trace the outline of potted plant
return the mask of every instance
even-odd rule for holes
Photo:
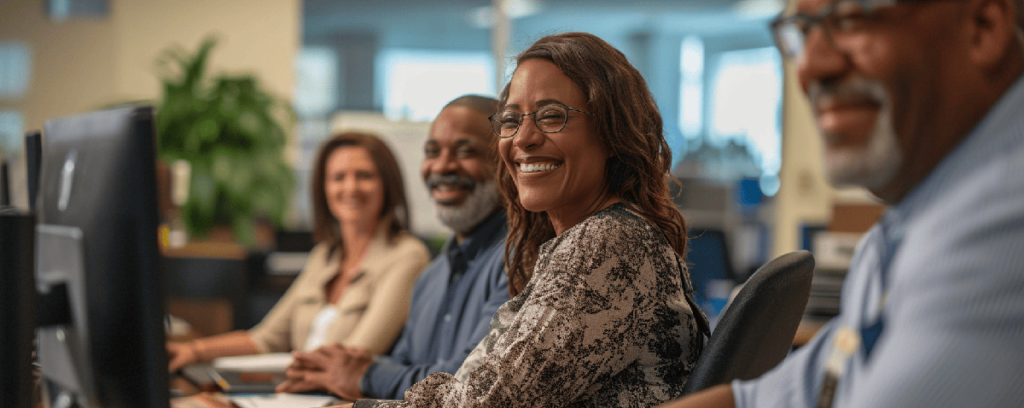
[[[156,117],[158,155],[167,164],[181,159],[192,165],[188,198],[180,209],[180,215],[190,236],[203,238],[216,226],[230,226],[237,243],[249,246],[255,244],[254,227],[256,219],[264,219],[280,225],[287,211],[294,173],[284,158],[287,136],[278,120],[295,121],[289,104],[264,90],[253,75],[217,74],[208,79],[206,71],[208,58],[217,41],[208,37],[194,54],[177,47],[165,51],[157,61],[162,73],[163,94]]]

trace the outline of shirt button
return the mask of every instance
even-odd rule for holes
[[[446,314],[443,319],[446,323],[450,322],[452,319],[451,315],[450,314]]]

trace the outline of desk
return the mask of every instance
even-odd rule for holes
[[[219,391],[214,391],[197,389],[194,393],[185,396],[172,398],[170,402],[171,408],[235,408],[239,406],[248,407],[282,407],[293,408],[332,405],[352,403],[329,395],[280,394],[264,395],[231,396]],[[188,381],[178,377],[182,381],[187,385]]]
[[[184,248],[165,249],[162,260],[168,297],[168,311],[173,315],[184,319],[202,336],[206,336],[250,328],[257,324],[282,296],[296,276],[269,275],[264,271],[265,254],[261,252],[230,253],[214,244],[192,244]],[[225,244],[225,248],[234,248]]]
[[[171,408],[235,408],[235,406],[228,401],[227,396],[221,393],[213,392],[202,392],[190,396],[173,398],[171,399],[170,404]]]
[[[830,318],[820,317],[811,317],[805,316],[800,322],[793,340],[793,344],[794,348],[802,346],[808,343],[817,333],[821,328],[831,320]]]

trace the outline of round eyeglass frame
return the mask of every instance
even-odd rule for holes
[[[493,133],[500,138],[505,139],[515,137],[522,126],[524,118],[529,117],[537,129],[544,133],[557,133],[563,130],[568,122],[569,116],[568,111],[574,111],[593,116],[593,114],[588,112],[561,104],[554,103],[547,105],[530,113],[522,114],[520,122],[515,131],[511,135],[503,136],[498,129],[500,128],[501,122],[496,119],[496,116],[503,114],[505,112],[498,112],[493,114],[488,117],[491,127]],[[565,119],[560,127],[556,130],[547,131],[543,129],[537,124],[536,117],[537,112],[546,107],[552,106],[560,107],[566,111]]]

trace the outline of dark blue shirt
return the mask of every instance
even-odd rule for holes
[[[507,221],[504,211],[499,211],[487,219],[459,245],[453,237],[448,240],[441,252],[420,276],[414,288],[410,312],[402,334],[390,355],[378,357],[362,378],[361,392],[369,398],[402,399],[405,389],[432,373],[441,372],[455,373],[472,350],[487,334],[492,317],[498,308],[509,299],[507,278],[503,270],[504,245],[507,234]]]

